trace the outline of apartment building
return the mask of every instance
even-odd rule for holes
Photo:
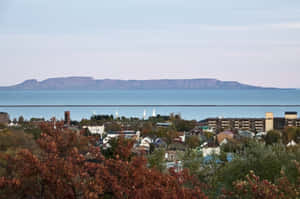
[[[285,117],[274,117],[274,114],[270,112],[267,112],[265,118],[209,118],[200,122],[201,125],[204,125],[209,127],[213,129],[217,132],[220,132],[224,130],[247,130],[255,132],[266,132],[275,129],[279,129],[277,130],[283,129],[289,127],[300,127],[300,118],[298,118],[297,113],[298,112],[285,112]]]
[[[288,127],[300,127],[300,118],[298,118],[297,112],[285,112],[285,117],[283,118],[275,118],[275,123],[277,123],[278,129],[282,129]]]
[[[263,132],[265,129],[265,119],[263,118],[209,118],[207,119],[200,122],[200,123],[214,129],[217,132],[219,132],[223,130],[230,130],[234,129],[241,130],[248,130],[258,132]]]

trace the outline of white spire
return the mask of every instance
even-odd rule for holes
[[[153,111],[152,116],[155,117],[156,117],[156,110],[154,108]]]
[[[115,114],[117,119],[118,117],[119,119],[119,114],[117,110]]]
[[[145,121],[146,117],[146,110],[144,109],[143,118]]]

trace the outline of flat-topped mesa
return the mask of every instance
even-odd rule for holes
[[[24,90],[74,90],[78,89],[91,90],[118,89],[265,89],[265,87],[261,87],[244,84],[240,83],[236,81],[222,81],[215,79],[202,78],[196,79],[164,79],[142,80],[129,80],[107,79],[95,79],[91,77],[78,77],[73,77],[51,78],[41,81],[33,80],[27,80],[22,83],[16,85],[5,87],[0,87],[0,89],[11,90],[11,89]]]

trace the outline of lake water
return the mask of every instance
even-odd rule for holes
[[[171,105],[177,104],[184,105],[256,105],[295,105],[300,104],[300,90],[273,90],[268,90],[113,90],[91,91],[43,91],[0,91],[0,105],[97,105],[148,105],[146,104]],[[200,120],[209,117],[264,117],[265,112],[274,112],[275,116],[283,116],[285,111],[296,111],[300,113],[300,107],[154,107],[105,107],[101,108],[89,107],[77,107],[67,108],[63,107],[45,108],[0,108],[0,112],[9,112],[11,119],[22,115],[27,119],[34,117],[43,117],[48,119],[54,116],[58,118],[63,118],[65,109],[71,111],[71,118],[78,120],[82,118],[88,118],[93,114],[114,114],[118,112],[119,116],[136,117],[142,118],[145,109],[147,116],[151,116],[154,108],[156,110],[156,114],[167,115],[171,113],[179,113],[184,119],[195,119]]]

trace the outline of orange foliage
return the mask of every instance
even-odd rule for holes
[[[169,174],[163,174],[158,171],[147,168],[147,163],[144,157],[135,156],[129,161],[131,150],[133,143],[129,142],[125,145],[120,144],[115,155],[121,158],[105,159],[101,152],[100,148],[95,146],[93,138],[84,136],[63,128],[62,124],[57,124],[56,128],[47,123],[42,126],[43,133],[37,142],[40,148],[40,152],[37,155],[26,149],[19,151],[15,157],[7,155],[0,158],[5,160],[8,164],[5,176],[0,178],[0,197],[3,198],[60,199],[87,199],[110,198],[122,199],[126,198],[141,199],[160,198],[164,199],[207,198],[202,192],[199,184],[185,171],[178,173],[171,170]]]

